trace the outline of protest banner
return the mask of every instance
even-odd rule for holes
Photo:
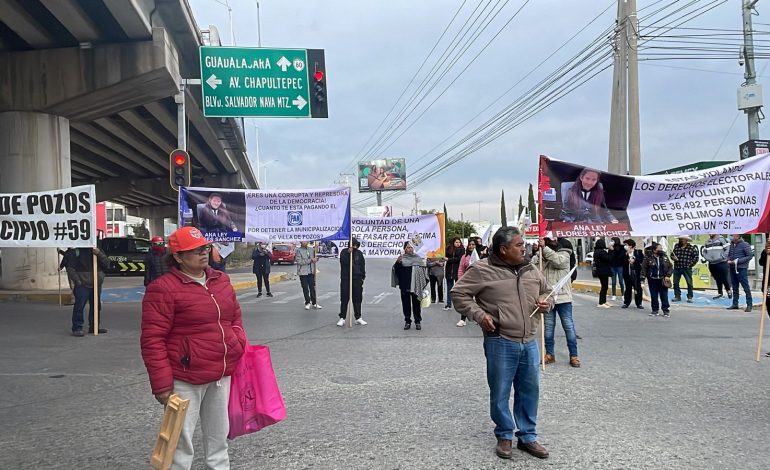
[[[179,226],[193,225],[200,229],[208,240],[219,242],[268,242],[281,241],[296,242],[346,238],[349,234],[350,218],[350,188],[338,188],[302,190],[249,190],[191,187],[181,187],[179,194]]]
[[[430,257],[443,257],[445,253],[444,224],[444,213],[414,216],[384,218],[380,217],[366,218],[353,218],[352,234],[361,242],[360,250],[368,258],[395,258],[403,253],[404,243],[411,240],[415,247],[415,253],[425,258]],[[340,250],[348,246],[348,240],[339,240],[338,245]]]
[[[59,248],[72,247],[84,248],[96,246],[95,191],[93,184],[49,191],[25,193],[8,193],[0,194],[0,247],[42,247]]]
[[[681,174],[634,176],[617,175],[541,156],[538,186],[540,205],[540,231],[552,231],[555,237],[620,237],[658,235],[688,235],[714,233],[753,233],[770,231],[768,198],[770,194],[770,155],[760,155],[748,159],[713,168]]]

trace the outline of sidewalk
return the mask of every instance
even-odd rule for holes
[[[724,308],[731,306],[732,300],[725,297],[714,300],[713,297],[717,295],[716,289],[694,290],[693,303],[686,303],[686,289],[683,289],[682,296],[682,304],[694,307],[701,307]],[[572,283],[573,292],[590,293],[598,294],[600,290],[600,282],[596,280],[578,279]],[[761,291],[752,291],[753,307],[754,310],[761,310],[763,300]],[[650,302],[649,290],[645,288],[643,298],[645,302]],[[745,296],[743,291],[741,291],[740,302],[741,306],[746,306],[746,301]],[[673,299],[673,289],[669,289],[669,299]],[[617,304],[622,304],[621,296],[618,298]],[[611,287],[608,293],[608,298],[610,297]]]
[[[144,294],[143,278],[135,277],[137,285],[126,287],[105,287],[102,291],[102,303],[140,301]],[[20,291],[6,291],[0,290],[0,302],[40,302],[59,303],[59,291],[55,290]],[[237,290],[255,288],[257,284],[255,275],[250,273],[231,273],[230,277],[233,288]],[[275,272],[270,274],[270,283],[274,283],[284,281],[290,278],[289,272]],[[72,304],[72,296],[67,284],[63,284],[61,294],[62,304]]]

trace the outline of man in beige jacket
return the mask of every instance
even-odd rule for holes
[[[496,455],[508,459],[512,457],[512,441],[516,425],[517,448],[539,458],[548,458],[548,451],[537,442],[536,426],[539,397],[539,369],[540,357],[536,334],[541,315],[552,308],[552,300],[546,298],[550,290],[544,276],[525,259],[525,243],[518,229],[504,226],[493,235],[493,252],[488,258],[475,262],[452,289],[453,303],[456,311],[475,320],[484,331],[484,348],[487,366],[487,379],[490,390],[490,414],[496,425],[494,432],[497,438]],[[513,417],[509,404],[512,386],[515,390]]]

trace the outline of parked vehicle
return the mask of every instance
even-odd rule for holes
[[[295,244],[277,244],[273,244],[272,249],[271,264],[278,264],[282,263],[295,264]]]
[[[123,237],[108,237],[100,240],[100,247],[105,253],[110,261],[110,266],[106,272],[107,275],[139,275],[143,276],[145,271],[144,260],[151,247],[150,241],[146,239]]]

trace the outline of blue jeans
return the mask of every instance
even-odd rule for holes
[[[624,281],[623,276],[623,266],[615,267],[611,267],[612,285],[612,295],[616,297],[616,286],[619,282],[621,292],[621,296],[624,295],[625,289]]]
[[[738,306],[740,294],[739,288],[743,287],[745,293],[747,298],[747,305],[750,306],[753,304],[750,287],[748,279],[748,272],[747,268],[742,268],[738,269],[736,274],[735,265],[728,265],[732,287],[732,294],[733,292],[732,303],[733,306]]]
[[[452,303],[451,290],[454,286],[455,280],[448,277],[446,279],[447,290],[446,297],[446,306],[451,307],[452,307]]]
[[[572,302],[556,304],[553,309],[545,315],[545,349],[547,354],[554,355],[554,335],[556,314],[558,313],[563,328],[565,332],[566,339],[570,357],[578,356],[576,335],[572,313]]]
[[[72,331],[83,330],[84,322],[84,310],[87,302],[89,306],[89,330],[93,329],[94,317],[93,294],[93,288],[80,286],[75,286],[73,293],[75,298],[74,301],[72,319]],[[100,327],[103,323],[102,318],[101,300],[100,303]],[[99,300],[101,295],[99,291]]]
[[[681,289],[679,284],[682,276],[684,277],[687,285],[687,298],[689,299],[693,298],[693,289],[692,268],[674,268],[673,273],[673,280],[674,296],[677,298],[681,298]]]
[[[659,307],[662,306],[664,313],[669,311],[670,306],[668,296],[668,288],[663,285],[662,279],[656,279],[648,278],[648,284],[650,291],[652,313],[656,313],[659,311]]]
[[[539,353],[537,341],[522,343],[507,340],[501,337],[484,337],[484,348],[487,365],[487,379],[490,390],[490,412],[492,420],[496,424],[494,432],[497,438],[513,440],[514,427],[518,428],[514,435],[524,443],[537,441],[536,427],[539,396]],[[514,390],[513,417],[509,405],[512,385]]]

